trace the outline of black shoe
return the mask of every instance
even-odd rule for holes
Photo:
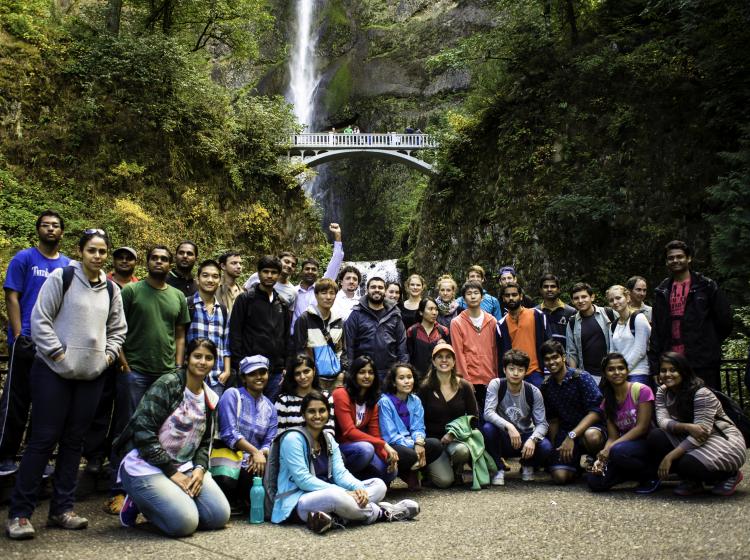
[[[93,476],[97,476],[101,474],[103,470],[104,462],[102,458],[96,458],[88,459],[86,466],[84,470],[85,473]]]
[[[322,534],[328,531],[334,526],[334,522],[332,516],[327,513],[320,511],[309,512],[307,517],[306,526],[312,531],[317,534]]]

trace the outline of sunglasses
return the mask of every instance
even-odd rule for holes
[[[100,235],[106,237],[107,235],[105,231],[101,229],[94,228],[91,228],[84,230],[83,234],[86,235]]]

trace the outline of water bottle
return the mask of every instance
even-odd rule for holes
[[[253,478],[253,484],[250,491],[250,514],[248,519],[248,523],[255,524],[259,524],[264,522],[265,513],[264,508],[265,496],[265,492],[261,478],[257,476]]]

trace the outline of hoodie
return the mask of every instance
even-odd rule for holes
[[[489,313],[483,311],[483,321],[481,329],[477,330],[472,323],[468,310],[463,310],[451,323],[450,331],[451,343],[455,352],[457,373],[473,385],[488,385],[490,381],[498,376],[497,341],[495,332],[497,323],[496,319]]]
[[[53,271],[42,286],[31,316],[31,336],[37,348],[37,354],[51,370],[65,379],[90,380],[99,376],[108,365],[107,357],[116,360],[127,333],[127,329],[119,287],[114,283],[111,303],[104,272],[100,272],[99,283],[92,287],[79,262],[71,261],[74,273],[70,286],[63,297],[63,268]],[[60,362],[54,359],[62,354],[66,355]]]

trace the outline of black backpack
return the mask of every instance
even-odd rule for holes
[[[62,278],[62,292],[63,300],[66,293],[70,287],[74,276],[75,270],[74,266],[68,266],[63,267]],[[106,280],[110,306],[114,295],[114,283],[107,278]]]
[[[635,337],[635,320],[637,316],[643,312],[643,310],[637,310],[630,314],[628,323],[630,331],[633,337]],[[610,317],[611,320],[610,327],[612,334],[614,334],[618,323],[618,319],[613,319]]]
[[[523,385],[525,397],[527,404],[533,408],[534,400],[534,395],[532,385],[524,380]],[[508,385],[507,383],[507,379],[503,378],[500,381],[497,398],[498,406],[502,401],[507,392]]]

